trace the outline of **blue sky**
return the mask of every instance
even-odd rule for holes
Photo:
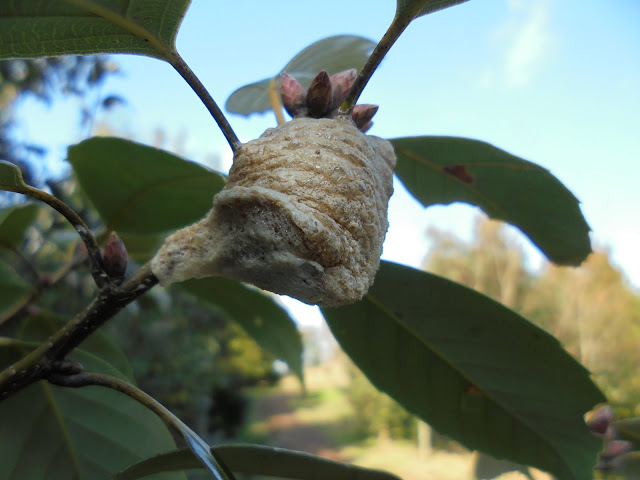
[[[416,20],[395,45],[367,87],[359,102],[381,105],[370,133],[387,138],[414,135],[454,135],[481,139],[551,170],[582,202],[583,213],[592,228],[594,245],[610,246],[614,261],[636,287],[640,287],[640,191],[637,186],[640,168],[640,2],[633,0],[472,0],[467,3]],[[383,35],[396,9],[394,0],[301,2],[288,0],[220,2],[193,0],[178,37],[177,48],[221,106],[236,87],[276,74],[298,51],[318,39],[337,34],[357,34],[377,41]],[[156,129],[163,129],[171,139],[182,138],[185,156],[199,162],[218,154],[227,168],[231,158],[229,147],[198,98],[169,65],[157,60],[131,56],[116,56],[124,74],[108,82],[103,93],[118,93],[129,103],[110,119],[122,132],[150,144]],[[390,205],[390,229],[383,257],[406,264],[419,265],[426,253],[425,230],[430,225],[455,231],[464,238],[470,235],[475,209],[464,206],[436,207],[424,210],[398,187]],[[73,120],[61,126],[60,115],[70,115],[74,106],[64,102],[50,110],[29,102],[23,111],[24,128],[31,137],[53,145],[53,155],[63,155],[65,144],[81,140]],[[272,114],[228,118],[242,141],[251,140],[276,123]],[[535,265],[538,257],[534,248],[526,246]]]

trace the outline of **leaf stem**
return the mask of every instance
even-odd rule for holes
[[[268,94],[272,109],[274,112],[278,125],[281,125],[285,123],[285,119],[282,112],[282,104],[278,90],[278,81],[277,77],[273,77],[269,83]]]
[[[53,335],[49,340],[0,373],[0,401],[10,396],[34,382],[45,378],[51,371],[55,362],[63,359],[92,333],[121,310],[128,304],[157,284],[158,280],[153,273],[149,264],[145,264],[121,286],[110,284],[106,285],[87,308]]]
[[[350,115],[362,92],[375,71],[390,49],[411,21],[412,17],[406,14],[396,15],[384,36],[376,46],[357,77],[339,109],[339,113],[343,115]]]
[[[119,378],[105,374],[89,373],[82,372],[69,375],[58,373],[53,373],[46,378],[49,382],[59,386],[77,388],[88,386],[102,386],[123,393],[141,404],[156,414],[166,423],[182,434],[195,455],[216,480],[234,480],[232,474],[219,461],[213,454],[209,445],[199,436],[167,408],[155,399],[133,385]]]
[[[206,107],[224,135],[234,153],[241,144],[231,126],[225,116],[200,80],[181,57],[174,49],[171,56],[166,59],[190,86]]]

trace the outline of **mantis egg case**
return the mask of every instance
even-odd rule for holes
[[[235,154],[227,185],[214,198],[213,207],[202,221],[171,234],[152,261],[152,269],[162,285],[204,276],[222,276],[248,282],[266,290],[291,296],[309,304],[336,306],[352,303],[361,299],[373,283],[387,227],[387,205],[392,192],[392,177],[396,159],[392,146],[385,140],[362,133],[349,118],[298,118],[267,131],[257,139],[240,146]]]

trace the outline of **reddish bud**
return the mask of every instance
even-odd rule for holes
[[[632,446],[631,442],[623,440],[610,440],[606,442],[603,450],[600,454],[600,458],[606,461],[611,460],[622,455],[626,454],[632,450]]]
[[[330,77],[333,90],[333,109],[338,108],[343,101],[354,82],[357,76],[357,69],[349,69],[335,74]]]
[[[109,237],[103,251],[103,260],[106,273],[114,280],[119,283],[123,280],[127,266],[128,256],[126,248],[120,237],[114,232],[112,232]]]
[[[587,416],[585,421],[589,429],[594,433],[601,436],[605,436],[609,430],[614,419],[613,409],[608,405],[604,405],[590,412]]]
[[[328,114],[331,110],[333,99],[332,86],[331,81],[326,71],[322,70],[312,81],[306,96],[306,101],[309,113],[313,118],[320,118]]]
[[[293,117],[298,116],[306,111],[306,94],[304,89],[297,80],[285,72],[280,75],[280,92],[284,108]]]
[[[356,105],[353,110],[352,114],[352,118],[357,127],[363,132],[369,129],[372,125],[371,120],[378,110],[379,106],[367,104],[363,104],[361,105]]]

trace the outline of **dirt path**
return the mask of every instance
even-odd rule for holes
[[[291,401],[295,395],[284,393],[275,393],[256,399],[253,407],[255,417],[265,421],[268,429],[268,443],[273,446],[301,451],[338,461],[347,461],[332,445],[330,439],[315,425],[306,423],[302,421],[291,406]]]

